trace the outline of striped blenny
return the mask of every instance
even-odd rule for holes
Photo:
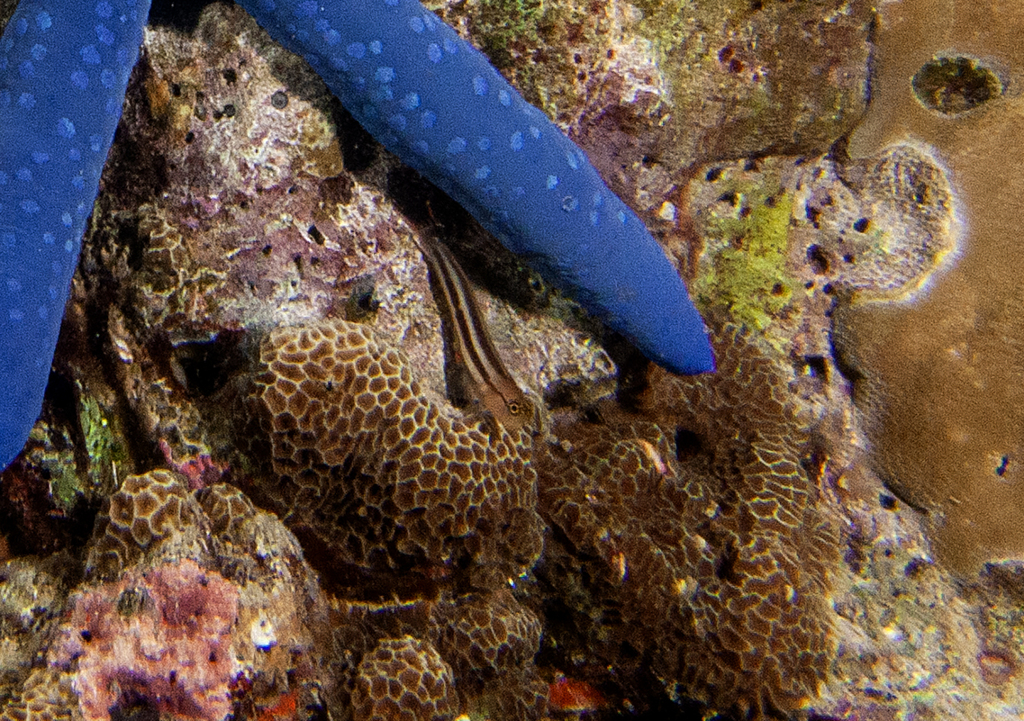
[[[462,374],[463,390],[484,412],[512,433],[527,426],[536,427],[536,408],[534,402],[522,391],[505,366],[490,338],[467,276],[446,246],[432,237],[419,244],[429,270],[435,298],[442,316],[450,363],[454,362]]]

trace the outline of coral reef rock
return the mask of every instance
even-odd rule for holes
[[[526,429],[512,435],[497,424],[463,422],[425,398],[402,353],[379,346],[366,326],[345,321],[277,330],[269,334],[261,349],[261,371],[256,375],[252,406],[268,444],[272,474],[261,489],[299,533],[311,532],[318,542],[334,550],[341,561],[367,568],[464,566],[467,561],[491,569],[493,578],[513,577],[533,565],[541,550],[541,522],[536,513],[536,475],[530,463],[532,439]]]
[[[67,613],[49,635],[48,649],[0,715],[4,719],[24,718],[26,714],[100,721],[142,713],[218,721],[250,709],[272,707],[286,698],[314,709],[330,691],[332,680],[320,671],[325,664],[317,639],[326,639],[327,605],[296,541],[272,515],[256,510],[236,489],[221,485],[204,489],[202,503],[189,493],[181,477],[163,470],[127,478],[97,519],[84,580],[66,600]]]

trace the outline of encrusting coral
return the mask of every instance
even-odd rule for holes
[[[560,442],[539,458],[540,510],[556,529],[538,574],[572,613],[569,629],[553,629],[556,641],[618,668],[620,679],[652,673],[671,690],[708,702],[715,709],[763,715],[789,712],[805,706],[825,680],[831,652],[827,570],[835,560],[838,536],[817,508],[818,490],[800,461],[809,441],[807,425],[794,414],[783,373],[743,334],[727,328],[716,347],[720,365],[716,379],[681,379],[658,374],[640,404],[644,417],[607,405],[597,411],[603,422],[554,428]],[[639,658],[648,660],[652,668],[633,667]]]
[[[754,340],[732,327],[719,334],[721,369],[716,377],[689,380],[656,373],[650,390],[640,399],[640,416],[612,402],[597,407],[600,424],[566,420],[553,428],[558,440],[534,448],[529,432],[512,436],[494,421],[473,427],[425,398],[400,353],[379,347],[367,327],[344,320],[272,331],[264,341],[249,403],[258,426],[253,449],[266,454],[270,475],[257,485],[299,535],[308,534],[347,563],[365,569],[409,568],[452,589],[462,571],[485,596],[458,596],[435,605],[429,622],[399,628],[418,642],[428,640],[454,672],[458,688],[486,707],[509,709],[508,717],[535,717],[539,707],[529,701],[537,679],[531,661],[539,646],[540,626],[534,614],[495,592],[499,582],[529,569],[541,550],[537,509],[554,530],[537,573],[546,592],[538,598],[526,590],[529,607],[563,604],[576,620],[569,636],[550,630],[560,652],[615,667],[623,689],[657,678],[673,692],[702,700],[716,709],[766,715],[804,708],[825,678],[831,650],[827,570],[835,558],[839,540],[816,506],[819,492],[801,461],[810,444],[809,421],[796,411],[784,373]],[[504,700],[487,691],[488,679],[501,678],[519,689]],[[649,659],[650,668],[635,667],[636,657]],[[382,628],[381,641],[400,637]]]
[[[198,503],[176,475],[167,471],[157,470],[143,476],[130,476],[108,500],[107,508],[97,518],[95,543],[91,547],[86,571],[95,578],[115,578],[148,554],[159,552],[162,558],[169,560],[198,556],[209,552],[206,541],[209,534],[208,523]]]
[[[238,616],[239,591],[219,574],[205,572],[195,561],[188,559],[162,564],[143,573],[133,569],[116,581],[77,592],[72,598],[72,611],[62,628],[60,637],[50,652],[50,664],[73,669],[75,689],[84,720],[97,721],[111,717],[111,709],[121,709],[123,714],[136,705],[152,705],[157,711],[212,721],[223,719],[231,710],[230,683],[233,677],[232,628]]]
[[[856,401],[863,414],[874,467],[901,497],[928,514],[939,558],[960,573],[973,578],[983,562],[1021,558],[1024,553],[1021,430],[1024,420],[1021,344],[1024,340],[1022,268],[1019,236],[1024,180],[1019,165],[1024,100],[1016,84],[1024,65],[1024,16],[1018,3],[1004,0],[983,4],[956,1],[940,4],[918,0],[884,5],[878,39],[878,80],[871,110],[849,144],[856,157],[870,156],[895,144],[911,144],[934,156],[945,167],[952,193],[943,212],[963,219],[959,252],[916,298],[904,303],[863,302],[856,297],[837,313],[836,347],[853,376]],[[931,179],[921,177],[916,194],[919,205],[930,205],[938,199]]]
[[[478,569],[489,569],[493,579],[513,577],[531,566],[540,553],[542,524],[536,513],[536,475],[529,462],[532,444],[526,429],[512,435],[498,424],[472,423],[448,415],[424,397],[401,352],[380,347],[367,327],[344,320],[272,331],[262,345],[251,405],[269,443],[268,453],[273,477],[260,489],[300,535],[307,532],[336,553],[337,560],[368,568],[460,566],[471,560]]]
[[[542,633],[541,619],[532,611],[514,598],[507,587],[489,593],[472,594],[435,606],[430,632],[430,638],[441,654],[451,665],[462,692],[475,698],[478,707],[488,710],[496,718],[519,719],[543,718],[548,705],[548,687],[541,679],[534,664],[534,658],[540,648]]]

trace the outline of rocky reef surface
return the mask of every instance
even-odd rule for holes
[[[240,8],[224,3],[156,7],[96,203],[42,414],[26,453],[0,477],[0,719],[530,719],[584,717],[857,719],[997,719],[1024,713],[1021,559],[986,484],[964,486],[962,504],[942,497],[974,468],[942,468],[931,487],[906,466],[906,443],[945,450],[943,431],[907,389],[894,390],[894,354],[929,359],[903,333],[862,341],[871,313],[906,313],[921,336],[941,337],[943,324],[913,319],[916,307],[968,263],[975,234],[1014,222],[1020,201],[997,195],[999,221],[967,183],[978,176],[978,146],[998,155],[1002,135],[969,142],[935,107],[904,112],[904,124],[864,144],[891,92],[930,100],[1011,134],[1019,80],[1015,59],[982,29],[1017,27],[1019,12],[1001,5],[968,17],[958,3],[898,2],[876,18],[868,2],[435,2],[430,6],[486,52],[533,103],[561,124],[645,221],[685,276],[710,327],[718,357],[718,373],[679,379],[645,362],[483,233],[463,210],[387,154],[336,103],[304,62],[277,47]],[[488,331],[514,378],[539,402],[539,427],[512,432],[450,395],[438,308],[419,249],[433,235],[452,247],[474,283]],[[970,47],[920,34],[920,63],[936,67],[904,88],[891,79],[907,69],[890,59],[896,18],[948,15],[977,30]],[[994,457],[973,430],[951,439],[992,464],[1011,495],[1016,454],[1003,449]],[[1004,330],[1013,296],[994,282],[981,308]],[[1013,370],[1013,333],[983,335],[985,359],[1004,352]],[[892,447],[892,420],[916,414],[927,441],[905,436]],[[949,386],[928,373],[921,397],[934,398]],[[965,555],[935,550],[969,533]],[[1014,266],[995,251],[984,260],[1011,273]],[[960,81],[988,67],[999,81]],[[914,112],[942,127],[922,131]],[[879,76],[869,93],[869,54]]]

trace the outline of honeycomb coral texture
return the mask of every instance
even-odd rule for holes
[[[458,706],[450,668],[430,645],[409,636],[381,641],[373,651],[365,656],[359,665],[355,688],[352,694],[353,717],[355,721],[370,721],[376,719],[387,719],[397,721],[446,721],[452,718]]]
[[[343,320],[306,327],[277,329],[270,334],[261,349],[262,372],[256,376],[255,411],[270,442],[270,460],[276,481],[264,490],[298,531],[304,526],[348,563],[374,567],[447,564],[468,558],[513,574],[533,564],[541,549],[540,522],[536,512],[536,476],[529,464],[532,444],[526,432],[513,436],[499,428],[476,427],[443,414],[438,406],[426,400],[400,352],[380,348],[367,328]]]
[[[732,709],[758,716],[797,709],[815,696],[829,664],[829,613],[824,599],[827,567],[836,547],[835,535],[816,510],[816,490],[799,462],[799,451],[808,436],[784,401],[786,390],[782,374],[743,337],[728,331],[716,349],[722,365],[714,380],[657,377],[645,401],[645,417],[659,418],[660,426],[609,409],[607,424],[578,425],[556,431],[564,443],[540,460],[541,510],[569,539],[565,557],[553,545],[547,578],[570,595],[575,567],[583,567],[582,583],[593,584],[594,608],[589,615],[602,620],[592,630],[591,647],[606,647],[609,659],[621,662],[618,649],[627,644],[651,655],[654,673],[720,710]],[[701,452],[687,454],[686,433],[695,434]],[[737,430],[736,417],[745,419]]]
[[[457,606],[438,630],[441,640],[438,644],[459,672],[474,673],[484,678],[493,678],[501,671],[523,666],[530,662],[539,649],[541,637],[541,627],[538,617],[516,602],[508,592],[495,594],[494,598],[467,599]]]
[[[110,497],[108,507],[97,519],[96,542],[90,551],[87,569],[99,577],[109,578],[129,567],[149,550],[165,539],[172,538],[176,547],[180,542],[195,549],[205,548],[203,539],[207,523],[197,502],[176,475],[168,471],[156,470],[147,475],[127,477],[120,489]],[[178,557],[195,554],[183,553]]]

